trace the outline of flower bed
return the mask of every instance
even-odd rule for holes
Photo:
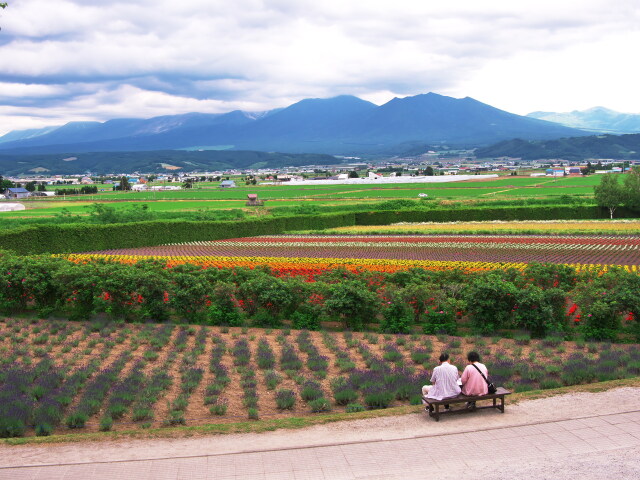
[[[0,324],[0,346],[5,354],[0,364],[0,436],[45,435],[75,431],[121,430],[175,424],[196,425],[210,423],[242,421],[251,418],[284,418],[290,416],[312,415],[329,410],[343,412],[419,403],[420,386],[427,381],[441,351],[448,350],[455,365],[462,369],[466,352],[478,350],[496,382],[519,391],[630,377],[640,375],[640,355],[637,345],[619,345],[517,338],[513,340],[495,338],[376,334],[355,332],[315,332],[272,330],[215,327],[176,327],[168,341],[166,326],[117,325],[102,334],[89,323],[73,324],[77,330],[66,332],[66,340],[56,341],[60,331],[56,322],[4,319]],[[87,365],[70,361],[80,356],[94,340],[106,347]],[[275,355],[276,363],[266,362],[272,370],[261,370],[258,360]],[[146,362],[143,353],[151,349],[159,354],[159,360]],[[354,365],[344,370],[338,367],[345,358]],[[37,344],[33,341],[44,334],[49,335],[46,342]],[[49,355],[42,357],[35,355],[38,348],[46,349]]]
[[[287,274],[313,275],[325,270],[342,267],[352,271],[361,270],[388,272],[417,268],[432,270],[460,269],[466,271],[481,271],[510,268],[522,270],[528,263],[545,262],[569,265],[579,270],[606,270],[608,266],[620,266],[635,272],[640,264],[640,236],[452,236],[307,236],[267,236],[208,242],[204,241],[185,244],[69,255],[65,256],[76,263],[103,259],[131,263],[150,258],[166,262],[170,266],[189,263],[206,267],[226,268],[235,266],[250,267],[265,265]]]

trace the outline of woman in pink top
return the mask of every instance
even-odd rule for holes
[[[488,392],[488,385],[485,379],[488,378],[488,371],[486,366],[480,362],[480,357],[478,353],[474,351],[468,353],[468,357],[469,365],[467,365],[461,377],[462,387],[462,394],[469,396],[473,396],[486,395]],[[469,402],[467,405],[468,408],[475,408],[475,402]],[[483,378],[482,374],[484,374],[485,378]]]

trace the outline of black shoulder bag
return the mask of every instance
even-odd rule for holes
[[[488,381],[488,380],[482,372],[476,365],[472,363],[471,365],[479,372],[487,384],[488,388],[488,393],[490,394],[494,394],[498,391],[496,387],[493,383]]]

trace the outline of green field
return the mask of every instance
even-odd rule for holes
[[[298,186],[276,185],[239,186],[235,188],[223,190],[211,183],[196,184],[195,188],[176,191],[150,192],[102,192],[91,195],[62,196],[39,198],[22,202],[28,210],[16,212],[0,212],[0,219],[34,219],[38,217],[54,217],[61,214],[89,215],[93,203],[105,203],[117,210],[146,204],[150,212],[163,213],[196,212],[200,210],[215,210],[244,209],[248,193],[257,193],[261,199],[266,201],[265,211],[278,207],[294,207],[302,205],[328,206],[362,204],[398,199],[419,200],[418,194],[426,193],[433,202],[443,201],[478,202],[515,199],[540,199],[564,196],[589,197],[593,196],[593,185],[598,184],[600,176],[559,178],[535,177],[514,177],[508,176],[492,180],[470,181],[433,184],[391,184]],[[251,215],[255,209],[249,209]]]

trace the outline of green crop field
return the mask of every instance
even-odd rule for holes
[[[302,205],[329,206],[375,203],[388,200],[405,199],[419,200],[418,195],[423,193],[436,202],[440,200],[465,202],[470,201],[477,202],[514,199],[538,199],[568,196],[591,197],[593,193],[593,186],[599,183],[601,176],[550,178],[546,177],[517,177],[507,176],[490,180],[421,184],[313,185],[314,186],[274,185],[239,186],[231,189],[222,189],[210,182],[197,183],[195,188],[160,192],[101,192],[91,195],[82,195],[47,197],[23,201],[26,210],[15,212],[0,212],[0,218],[14,221],[42,218],[50,218],[62,215],[89,215],[93,203],[103,203],[117,210],[146,205],[149,211],[162,214],[185,212],[196,212],[200,210],[224,210],[245,208],[248,193],[257,193],[261,199],[266,201],[265,210],[281,207],[293,207]]]

